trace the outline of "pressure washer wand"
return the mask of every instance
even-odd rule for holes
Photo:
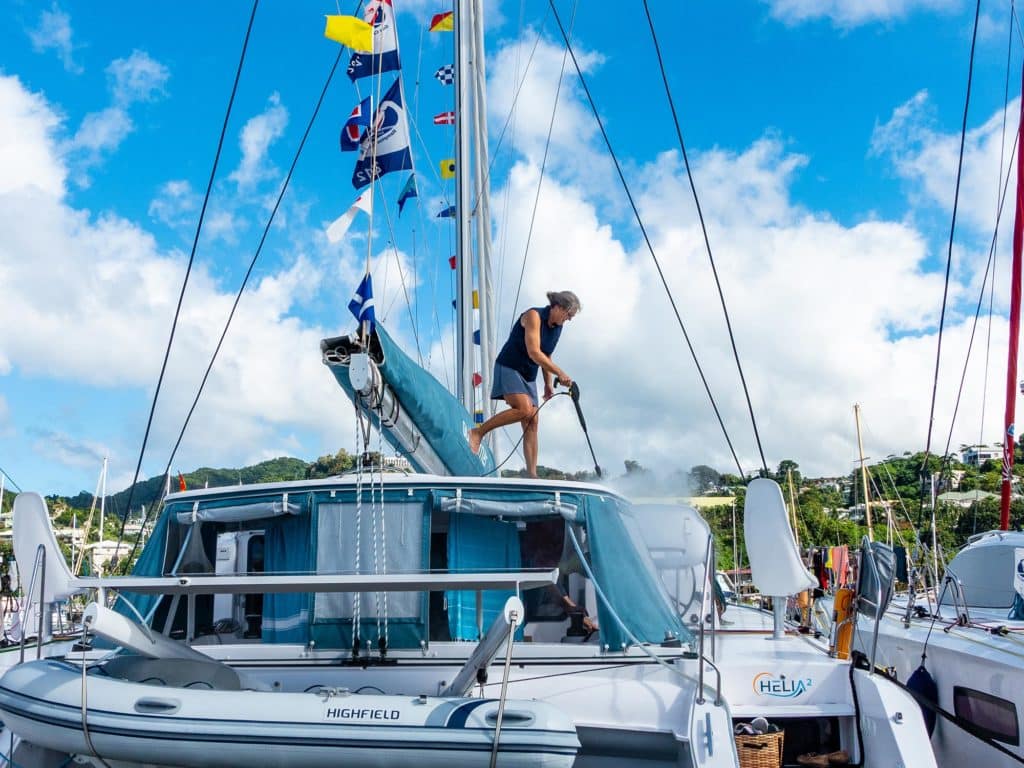
[[[579,402],[580,392],[578,384],[574,380],[569,387],[569,393],[572,399],[578,418],[580,424],[586,438],[587,443],[594,462],[595,473],[598,478],[602,478],[602,471],[598,463],[589,435],[585,419]]]

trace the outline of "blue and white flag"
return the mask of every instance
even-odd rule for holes
[[[375,326],[374,300],[372,293],[372,282],[371,273],[367,271],[348,305],[350,311],[360,323],[367,321],[371,331]]]
[[[452,205],[438,213],[436,217],[443,218],[455,218],[456,214],[456,209],[454,205]]]
[[[412,168],[412,161],[408,125],[402,99],[400,80],[396,80],[383,98],[376,111],[373,123],[360,139],[360,149],[352,179],[355,188],[360,189],[386,173]]]
[[[397,202],[399,210],[399,215],[401,215],[404,205],[411,197],[419,197],[414,174],[411,174],[400,194]]]
[[[434,77],[440,82],[445,85],[452,85],[454,82],[454,65],[450,64],[441,67],[435,72]]]
[[[364,20],[373,26],[373,53],[355,52],[350,61],[347,72],[352,81],[362,77],[400,69],[399,55],[392,0],[372,0],[367,4]]]
[[[358,149],[361,135],[360,127],[369,127],[371,118],[371,97],[369,96],[353,109],[340,134],[340,151],[354,151]]]

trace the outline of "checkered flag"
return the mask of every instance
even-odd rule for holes
[[[452,85],[454,81],[454,64],[448,64],[439,68],[435,73],[434,77],[440,82],[445,85]]]

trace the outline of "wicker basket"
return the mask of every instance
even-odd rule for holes
[[[780,731],[771,733],[750,735],[746,734],[740,734],[735,736],[736,747],[739,759],[740,768],[780,768],[782,760],[784,731]]]

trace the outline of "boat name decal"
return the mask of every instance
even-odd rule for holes
[[[397,710],[362,708],[364,709],[341,707],[328,707],[325,712],[325,719],[392,720],[396,720],[400,718],[401,712]]]
[[[789,678],[785,675],[776,676],[769,672],[763,672],[756,675],[753,680],[753,689],[756,694],[764,696],[770,696],[778,698],[795,698],[806,692],[812,685],[812,678]]]

